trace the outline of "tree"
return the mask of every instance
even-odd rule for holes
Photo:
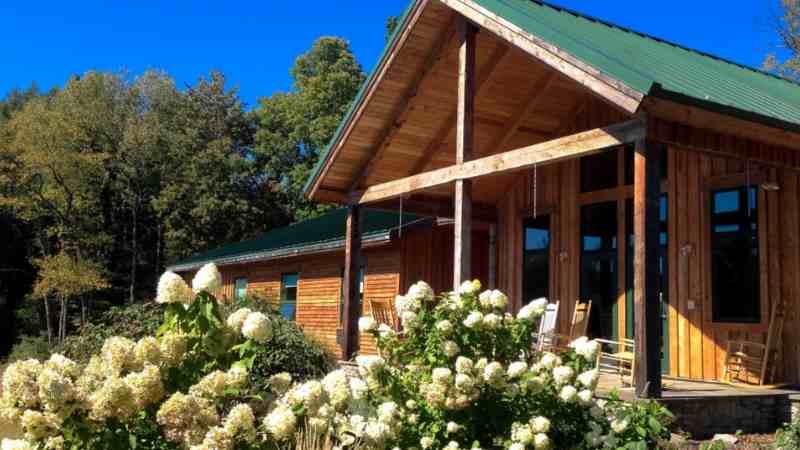
[[[800,81],[800,0],[781,0],[782,10],[782,15],[779,19],[776,27],[782,49],[780,54],[773,53],[768,55],[764,63],[764,68],[782,76]]]
[[[85,295],[93,291],[107,288],[108,284],[99,265],[84,258],[71,256],[63,251],[55,255],[42,258],[36,261],[39,272],[33,291],[33,296],[43,301],[45,306],[48,340],[49,344],[62,343],[66,336],[68,302],[78,297],[81,302],[81,326],[85,325],[86,321]],[[57,332],[54,340],[49,306],[51,297],[55,298],[60,307]]]
[[[278,93],[260,100],[259,105],[254,113],[258,123],[253,154],[270,186],[285,198],[284,211],[295,220],[302,220],[317,215],[327,208],[304,199],[303,188],[313,167],[317,163],[320,153],[329,143],[356,95],[365,78],[365,74],[353,55],[348,43],[341,38],[324,37],[317,40],[309,51],[298,57],[290,73],[294,81],[292,90],[287,93]]]
[[[385,40],[388,42],[393,35],[395,30],[399,24],[399,18],[396,16],[390,16],[387,18],[386,25]]]

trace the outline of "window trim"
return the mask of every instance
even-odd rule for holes
[[[738,173],[716,176],[707,178],[703,187],[702,228],[702,237],[705,243],[703,247],[703,272],[707,286],[702,307],[704,318],[704,323],[719,331],[732,330],[754,333],[762,333],[768,330],[770,317],[769,310],[771,302],[767,277],[769,261],[768,252],[767,193],[759,186],[769,179],[763,171],[751,169],[749,175],[745,173]],[[749,180],[750,186],[755,186],[757,190],[757,213],[759,257],[758,267],[760,272],[759,283],[759,301],[760,321],[751,323],[714,321],[713,317],[712,226],[711,222],[712,206],[712,195],[714,191],[739,188],[747,185]],[[690,254],[688,259],[690,264],[694,255]]]

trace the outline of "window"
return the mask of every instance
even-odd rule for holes
[[[290,320],[294,320],[296,313],[296,306],[298,283],[299,275],[296,273],[287,273],[282,275],[281,284],[280,307],[280,312],[283,317]]]
[[[239,301],[245,298],[247,293],[247,286],[248,282],[247,278],[242,277],[235,280],[234,297],[234,301]]]
[[[740,323],[759,323],[761,319],[759,248],[758,233],[758,192],[756,186],[731,188],[711,191],[710,211],[711,241],[712,317],[715,322]]]
[[[535,299],[549,296],[550,229],[550,214],[534,218],[525,219],[523,223],[524,231],[523,281],[523,302],[527,303]]]
[[[344,274],[344,268],[342,268],[341,273],[341,277],[342,281],[340,284],[340,307],[339,309],[340,315],[339,319],[341,324],[343,322],[344,314],[344,287],[345,283]],[[361,266],[359,274],[359,304],[363,306],[364,290],[364,285],[365,267]]]
[[[580,159],[580,189],[582,193],[613,188],[618,185],[618,154],[619,150],[611,150],[584,157]]]

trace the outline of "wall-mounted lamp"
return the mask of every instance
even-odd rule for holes
[[[780,186],[778,183],[774,182],[765,182],[761,184],[761,188],[765,191],[770,192],[778,191],[780,190]]]

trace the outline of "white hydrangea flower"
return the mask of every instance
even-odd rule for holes
[[[543,433],[537,433],[534,437],[534,449],[539,450],[549,449],[551,444],[549,437]]]
[[[465,319],[463,323],[468,328],[474,328],[478,326],[482,323],[484,318],[483,314],[479,311],[472,311]]]
[[[626,419],[615,419],[610,422],[610,426],[613,431],[618,434],[622,433],[626,430],[629,425],[629,421]]]
[[[511,431],[511,437],[512,441],[525,445],[529,445],[533,440],[534,434],[529,424],[513,423]]]
[[[411,298],[417,300],[421,302],[430,302],[434,300],[434,293],[431,287],[425,281],[419,281],[410,287],[406,295],[407,298]]]
[[[539,365],[541,368],[549,370],[556,366],[561,364],[561,358],[554,354],[549,352],[544,352],[539,362]]]
[[[499,327],[502,323],[502,317],[496,314],[491,313],[484,316],[483,321],[483,325],[490,329],[494,329]]]
[[[536,433],[547,433],[550,429],[551,423],[549,419],[545,417],[541,416],[537,416],[530,420],[530,424],[533,432]]]
[[[586,361],[590,362],[594,362],[600,347],[599,343],[595,340],[590,340],[585,337],[580,337],[571,343],[570,342],[569,346],[574,349],[577,354],[583,357]]]
[[[510,364],[508,370],[508,375],[509,379],[514,379],[519,377],[523,375],[528,369],[528,365],[523,361],[517,361]]]
[[[349,380],[345,371],[340,369],[329,373],[329,374],[324,377],[322,383],[331,404],[335,409],[344,408],[350,399],[350,387]]]
[[[458,373],[466,374],[472,372],[474,365],[473,361],[469,358],[463,356],[459,356],[456,360],[455,366]]]
[[[229,369],[225,374],[226,382],[228,388],[233,389],[240,389],[246,386],[248,379],[248,372],[246,368],[238,366],[234,366]]]
[[[349,382],[350,390],[352,397],[356,400],[361,400],[365,398],[369,390],[369,388],[366,382],[359,378],[351,378]]]
[[[270,435],[279,441],[283,441],[287,440],[293,436],[296,429],[297,419],[292,410],[288,405],[279,404],[276,408],[271,411],[265,418],[263,422],[264,427]]]
[[[205,291],[212,294],[216,293],[222,285],[222,276],[215,263],[209,263],[205,265],[197,272],[192,281],[192,288],[194,292],[198,293],[202,291]]]
[[[168,333],[160,338],[160,350],[163,358],[162,362],[165,367],[173,367],[182,361],[187,351],[187,336],[182,334]]]
[[[491,297],[492,291],[490,290],[482,291],[478,297],[478,303],[483,309],[487,311],[491,309],[492,305],[491,301]]]
[[[292,383],[292,375],[287,372],[281,372],[270,377],[269,380],[270,389],[277,394],[280,395],[284,394],[290,387]]]
[[[362,371],[367,374],[372,373],[383,368],[386,364],[385,360],[381,357],[377,355],[361,355],[356,357],[356,361]]]
[[[517,442],[510,444],[509,450],[525,450],[525,445],[521,443]]]
[[[595,389],[599,380],[599,373],[597,369],[593,369],[584,372],[577,376],[577,380],[581,385],[591,390]]]
[[[427,437],[422,437],[420,440],[420,445],[422,449],[428,449],[432,447],[434,443],[433,439],[429,437],[425,436]]]
[[[446,341],[443,345],[443,352],[450,358],[455,357],[460,352],[460,348],[456,342],[452,341]]]
[[[559,397],[566,403],[571,403],[575,401],[577,395],[577,391],[575,387],[571,385],[566,385],[560,390]]]
[[[124,379],[124,381],[132,392],[134,401],[139,409],[144,409],[154,404],[162,399],[165,395],[165,390],[162,382],[160,369],[157,366],[146,364],[141,372],[136,372],[128,374]]]
[[[488,383],[492,384],[502,380],[505,371],[501,363],[497,362],[492,362],[487,364],[484,370],[484,378]]]
[[[445,385],[450,383],[452,379],[452,372],[449,368],[442,367],[438,368],[434,368],[432,372],[432,378],[434,383],[441,384],[445,384]]]
[[[577,395],[579,404],[583,406],[591,406],[593,403],[593,392],[587,389],[579,391]]]
[[[253,312],[247,316],[242,326],[242,333],[246,338],[251,339],[259,343],[263,343],[271,339],[273,334],[272,325],[268,317],[264,314],[260,312]]]
[[[418,327],[420,323],[417,313],[410,311],[404,311],[401,316],[401,322],[403,326],[408,329],[414,329]]]
[[[232,330],[237,332],[241,332],[241,329],[246,319],[252,312],[252,310],[248,308],[241,308],[229,315],[226,322],[227,327]]]
[[[448,320],[445,319],[440,321],[436,323],[436,327],[438,331],[445,335],[449,335],[453,331],[453,327],[452,323]]]
[[[530,303],[534,317],[539,317],[545,313],[548,302],[547,298],[542,297],[534,300],[530,302]]]
[[[5,450],[35,450],[36,447],[27,441],[20,439],[3,439],[0,445],[0,449]]]
[[[539,317],[544,313],[544,309],[540,307],[534,302],[528,304],[521,308],[517,315],[517,320],[527,321],[531,321]]]
[[[508,303],[508,299],[506,295],[500,291],[495,289],[491,291],[490,298],[490,302],[493,308],[500,310],[505,310]]]
[[[479,292],[481,288],[481,284],[479,280],[475,279],[473,280],[469,280],[465,281],[459,286],[458,293],[462,295],[473,295]]]
[[[574,371],[571,367],[567,366],[558,366],[553,369],[553,378],[556,385],[561,386],[566,384],[571,383],[574,376]]]
[[[447,423],[446,427],[446,431],[448,434],[452,434],[456,433],[461,430],[462,427],[458,424],[455,422],[451,421]]]
[[[192,302],[194,297],[193,293],[191,289],[182,277],[171,271],[166,271],[160,278],[157,287],[157,291],[156,302],[163,304],[188,304]]]
[[[371,332],[377,330],[378,326],[377,321],[373,317],[369,316],[365,316],[360,318],[358,323],[359,331],[363,333]]]
[[[396,403],[392,402],[385,402],[378,406],[378,420],[383,423],[391,425],[395,420],[398,414],[398,407]]]

